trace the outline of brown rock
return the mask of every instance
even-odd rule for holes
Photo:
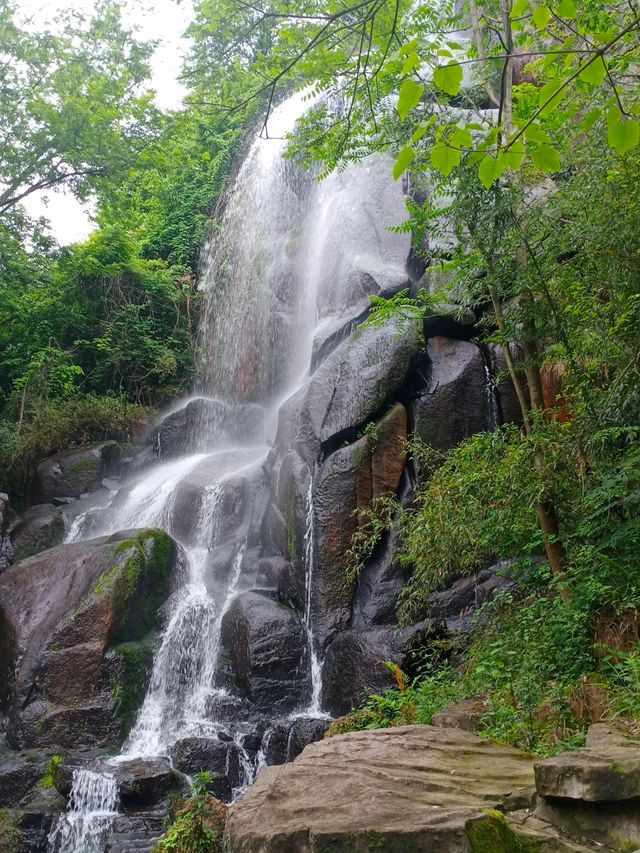
[[[496,745],[461,730],[438,729],[430,726],[408,726],[340,735],[308,746],[291,765],[263,768],[253,786],[230,808],[224,840],[233,853],[301,853],[326,851],[431,851],[439,853],[469,853],[473,851],[519,849],[518,838],[535,839],[538,850],[556,853],[589,849],[563,840],[539,820],[539,829],[522,828],[521,820],[508,823],[500,812],[526,807],[533,798],[533,759],[510,747]],[[513,846],[476,846],[478,838],[494,838],[509,840]]]
[[[485,697],[473,697],[473,698],[462,700],[435,714],[433,718],[433,726],[440,728],[455,728],[470,732],[474,732],[484,711],[484,701]]]

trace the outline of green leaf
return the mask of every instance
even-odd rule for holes
[[[400,151],[393,169],[393,176],[396,181],[404,172],[410,164],[415,158],[415,150],[410,146],[406,146]]]
[[[419,104],[424,90],[424,84],[420,84],[411,79],[403,81],[400,89],[397,107],[398,112],[403,120],[407,118],[408,114]]]
[[[414,39],[406,43],[401,46],[398,51],[399,56],[406,56],[413,52],[417,51],[418,45],[418,40]]]
[[[488,191],[494,182],[499,178],[505,169],[505,165],[494,157],[487,154],[480,163],[478,171],[479,178]]]
[[[532,16],[532,20],[536,28],[539,30],[544,30],[553,15],[547,6],[537,6],[534,11]]]
[[[599,56],[584,68],[579,74],[581,80],[593,86],[600,86],[604,81],[606,74],[606,67],[605,62],[602,56]]]
[[[557,151],[549,145],[542,145],[532,151],[531,158],[535,166],[545,173],[551,173],[559,171],[561,167],[561,162]]]
[[[540,145],[550,145],[551,141],[549,136],[537,123],[532,123],[525,129],[525,135],[528,142]]]
[[[445,66],[441,66],[435,69],[433,76],[433,82],[439,89],[450,95],[454,96],[458,94],[460,90],[463,78],[463,70],[461,65],[456,62],[450,62]]]
[[[561,17],[567,20],[574,20],[577,16],[577,9],[573,0],[561,0],[556,9],[556,13]]]
[[[623,156],[629,151],[637,146],[640,139],[640,123],[636,120],[624,117],[618,107],[614,106],[609,110],[607,115],[608,135],[608,142],[610,147],[614,148],[619,155]]]
[[[587,131],[591,129],[599,119],[602,114],[602,108],[595,108],[585,115],[581,123],[581,129]]]
[[[515,0],[512,7],[510,15],[512,19],[521,17],[526,15],[530,7],[529,0]]]
[[[445,176],[450,175],[454,168],[461,163],[462,152],[450,147],[443,143],[439,143],[431,149],[430,161],[433,167]]]
[[[466,128],[456,128],[448,140],[453,147],[460,148],[473,148],[473,138],[470,130]]]
[[[525,143],[520,139],[518,139],[505,150],[499,153],[499,158],[501,162],[503,162],[505,167],[515,171],[517,171],[521,166],[525,156]]]
[[[418,141],[423,138],[429,129],[436,123],[437,119],[437,115],[433,115],[425,122],[420,124],[414,132],[411,138],[411,142],[414,143]]]
[[[558,105],[563,100],[565,90],[558,92],[559,84],[555,79],[548,83],[539,91],[538,100],[539,106],[543,107],[540,112],[540,116],[545,116],[551,113]]]
[[[402,71],[402,75],[405,76],[413,71],[420,63],[420,57],[417,52],[413,52],[407,56],[403,64]]]

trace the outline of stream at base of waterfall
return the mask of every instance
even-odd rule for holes
[[[242,533],[235,538],[223,574],[212,570],[212,556],[223,539],[227,494],[235,484],[261,477],[273,443],[279,407],[309,379],[316,336],[340,319],[354,296],[343,297],[335,283],[348,278],[346,266],[358,267],[358,253],[364,250],[363,228],[352,227],[353,246],[345,235],[343,251],[336,243],[336,233],[349,234],[349,223],[366,220],[368,213],[361,197],[369,191],[371,165],[355,166],[320,183],[282,155],[287,136],[309,103],[298,93],[279,106],[269,119],[269,139],[256,138],[229,193],[219,232],[203,250],[201,285],[204,305],[200,325],[201,377],[198,397],[225,408],[224,424],[196,418],[181,454],[174,451],[165,458],[159,436],[159,461],[126,481],[105,504],[85,511],[71,524],[66,541],[80,541],[135,528],[161,527],[180,545],[183,579],[167,601],[146,696],[119,756],[104,760],[99,767],[75,769],[68,809],[56,822],[49,837],[49,853],[101,853],[118,809],[117,764],[130,759],[170,756],[172,746],[181,738],[223,736],[237,747],[240,769],[236,798],[251,782],[264,762],[271,731],[265,731],[261,747],[251,757],[243,746],[242,728],[232,725],[216,711],[230,695],[217,678],[223,617],[243,585],[247,540]],[[312,600],[314,561],[313,470],[309,470],[304,541],[304,627],[308,646],[307,661],[308,698],[289,718],[322,718],[321,652],[315,639]],[[186,519],[184,495],[188,493],[194,508]],[[192,398],[174,406],[173,413],[188,405]],[[247,418],[257,421],[247,431]],[[368,256],[369,267],[380,262]]]

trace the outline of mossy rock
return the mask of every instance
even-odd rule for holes
[[[152,665],[155,634],[151,632],[145,637],[139,641],[121,643],[112,650],[119,660],[118,670],[113,685],[112,692],[118,703],[117,712],[122,722],[122,732],[125,737],[132,727],[138,710],[144,698]]]
[[[539,853],[541,847],[533,840],[520,838],[509,826],[503,813],[496,810],[489,809],[480,817],[467,822],[465,829],[471,853],[522,853]]]
[[[23,835],[21,827],[21,812],[11,809],[0,809],[0,849],[5,853],[20,853],[22,846]]]

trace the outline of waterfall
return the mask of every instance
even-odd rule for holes
[[[491,367],[490,355],[485,346],[480,347],[485,377],[484,388],[488,414],[488,421],[489,429],[493,431],[497,430],[500,425],[499,409],[497,399],[497,393]]]
[[[80,541],[135,528],[161,527],[178,543],[185,568],[183,582],[171,595],[165,613],[165,625],[155,651],[147,693],[120,755],[110,760],[104,773],[78,771],[68,810],[52,832],[51,853],[86,853],[99,848],[109,829],[118,797],[113,774],[121,760],[171,755],[172,748],[181,738],[223,736],[237,748],[241,782],[232,795],[239,796],[265,762],[270,730],[268,725],[257,755],[246,751],[241,727],[219,710],[229,695],[217,682],[223,618],[251,571],[248,538],[252,502],[233,536],[228,530],[229,519],[235,519],[233,490],[241,483],[259,481],[282,403],[298,391],[310,375],[314,342],[328,330],[365,311],[371,295],[404,284],[404,254],[395,247],[396,236],[376,230],[375,217],[389,209],[391,192],[402,195],[390,179],[390,164],[377,156],[319,183],[292,160],[282,157],[288,135],[309,103],[307,94],[297,93],[275,109],[268,121],[268,138],[255,139],[228,194],[219,229],[203,249],[201,283],[203,306],[199,332],[199,394],[177,403],[164,418],[183,417],[169,442],[160,428],[154,438],[158,461],[77,517],[68,530],[67,541]],[[303,619],[309,647],[311,698],[301,715],[321,718],[321,662],[314,635],[313,613],[314,533],[313,475],[307,493],[304,547],[305,597]],[[194,404],[200,414],[186,417]],[[176,431],[183,446],[173,447]]]
[[[305,579],[306,583],[304,620],[308,639],[310,654],[311,686],[311,700],[304,714],[314,717],[323,716],[321,705],[322,677],[322,665],[317,650],[313,631],[312,612],[313,579],[314,559],[314,537],[313,472],[311,472],[307,500],[307,507],[304,544],[305,562]]]
[[[48,850],[55,853],[102,853],[103,846],[117,812],[118,798],[118,789],[115,777],[111,774],[99,773],[86,769],[74,770],[68,811],[57,821],[48,839]]]

